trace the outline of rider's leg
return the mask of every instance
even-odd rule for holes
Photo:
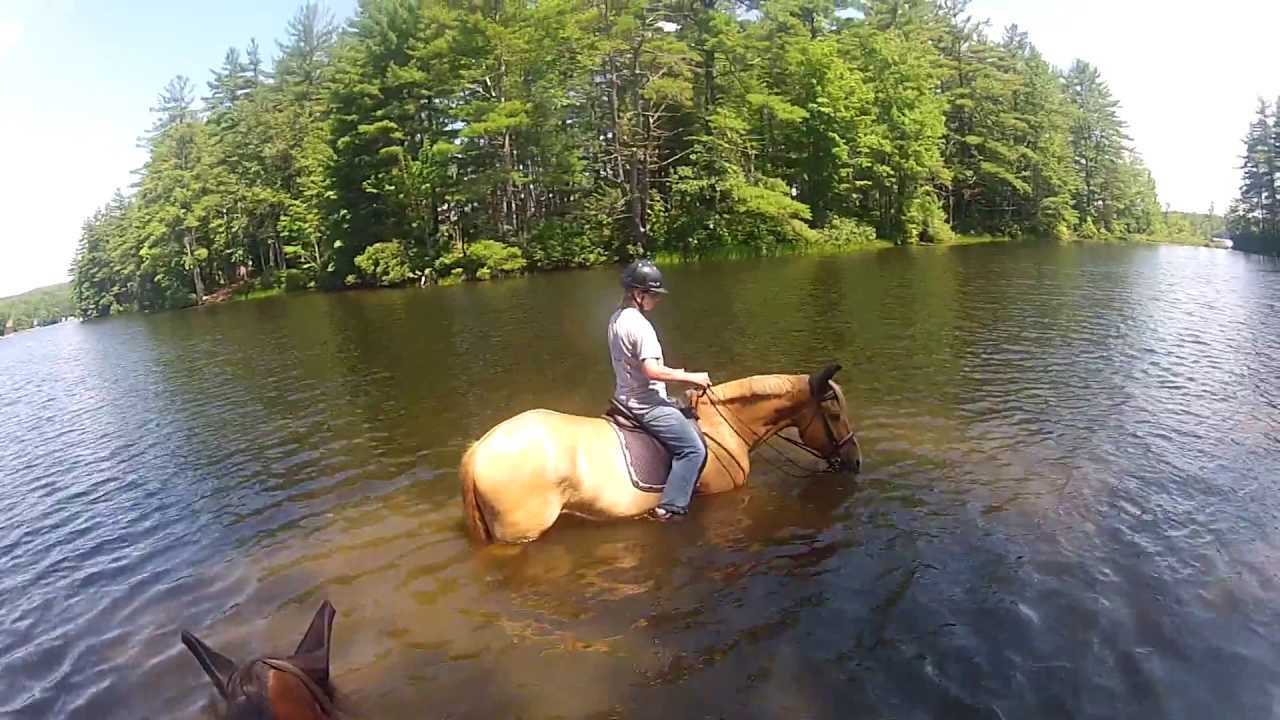
[[[669,512],[682,514],[686,512],[706,457],[706,450],[695,422],[684,416],[677,407],[669,405],[660,405],[634,413],[645,428],[661,442],[672,455],[672,464],[659,506]]]

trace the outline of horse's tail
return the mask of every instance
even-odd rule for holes
[[[462,496],[464,507],[464,514],[469,533],[476,542],[487,544],[494,542],[492,533],[484,516],[482,507],[476,493],[475,474],[475,455],[478,443],[467,450],[462,459],[460,467],[460,473],[462,481]]]

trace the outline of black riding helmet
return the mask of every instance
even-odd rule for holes
[[[637,259],[629,264],[624,270],[621,277],[621,283],[624,288],[645,290],[651,292],[665,294],[669,291],[664,287],[662,274],[652,261],[645,259]]]

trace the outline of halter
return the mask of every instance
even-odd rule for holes
[[[816,410],[815,415],[822,418],[824,431],[833,448],[831,455],[823,455],[807,445],[779,434],[773,435],[814,457],[827,463],[828,469],[833,472],[844,469],[844,462],[841,455],[846,446],[852,443],[855,448],[859,447],[854,431],[850,430],[846,435],[838,440],[828,418],[821,408],[822,403],[835,398],[834,391],[815,401]],[[710,399],[710,404],[736,435],[750,446],[757,440],[761,440],[761,435],[749,441],[724,415],[720,408],[724,403],[714,396],[709,387],[701,392]],[[729,412],[733,414],[738,424],[745,428],[746,424],[729,407]],[[800,431],[802,433],[813,423],[812,416]]]

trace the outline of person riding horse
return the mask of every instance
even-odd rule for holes
[[[544,408],[528,408],[490,428],[464,451],[458,467],[463,514],[468,533],[479,543],[526,543],[541,537],[564,514],[595,520],[648,517],[665,520],[686,514],[692,494],[717,494],[745,487],[751,471],[751,454],[776,436],[826,463],[829,470],[859,470],[861,456],[843,391],[833,378],[841,369],[837,362],[807,374],[774,373],[744,377],[711,387],[709,375],[666,367],[656,332],[646,315],[666,290],[657,267],[644,260],[631,264],[623,274],[624,300],[609,321],[609,344],[616,385],[609,415],[628,417],[655,437],[672,460],[661,495],[653,491],[657,482],[640,483],[617,418],[579,416]],[[692,421],[667,397],[666,381],[689,383],[699,390],[686,392]],[[779,434],[794,429],[796,439]]]
[[[685,415],[667,396],[665,382],[683,382],[705,390],[712,384],[708,374],[667,367],[656,331],[647,316],[667,292],[661,272],[650,260],[639,259],[627,266],[622,274],[621,281],[624,291],[620,306],[610,317],[608,325],[608,345],[615,378],[614,401],[670,452],[673,459],[660,503],[648,514],[655,519],[666,520],[686,515],[700,473],[707,457],[707,452],[696,422]]]

